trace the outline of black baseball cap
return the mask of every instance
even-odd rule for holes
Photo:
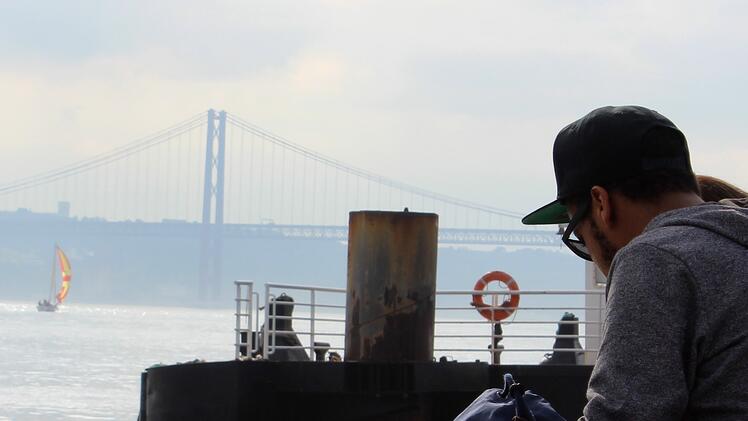
[[[563,200],[588,192],[595,185],[608,186],[652,171],[669,170],[693,174],[686,140],[684,135],[671,121],[655,111],[639,106],[608,106],[593,110],[585,116],[562,129],[554,141],[553,158],[557,189],[556,200],[525,216],[522,220],[525,225],[560,224],[570,222]]]

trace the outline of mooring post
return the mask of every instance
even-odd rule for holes
[[[438,215],[429,213],[362,211],[350,213],[349,225],[345,357],[346,361],[432,361],[435,311]]]

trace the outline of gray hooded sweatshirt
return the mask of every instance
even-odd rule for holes
[[[748,209],[711,203],[665,212],[652,220],[643,232],[616,254],[610,270],[607,310],[599,355],[589,383],[584,414],[589,421],[612,420],[748,420]]]

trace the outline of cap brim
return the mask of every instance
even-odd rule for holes
[[[522,223],[526,225],[562,224],[570,222],[566,206],[563,205],[557,200],[548,204],[529,214],[522,219]]]

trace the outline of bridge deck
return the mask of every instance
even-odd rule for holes
[[[5,235],[66,234],[101,236],[136,236],[191,237],[198,238],[203,232],[204,226],[200,223],[177,221],[152,222],[130,221],[113,222],[100,219],[84,219],[66,218],[51,214],[45,214],[0,212],[0,227]],[[560,238],[555,231],[442,228],[439,231],[439,243],[444,244],[537,246],[559,247]],[[309,239],[339,241],[346,241],[348,237],[348,226],[287,225],[269,224],[223,224],[222,226],[210,225],[210,229],[219,229],[225,238],[266,238]]]

